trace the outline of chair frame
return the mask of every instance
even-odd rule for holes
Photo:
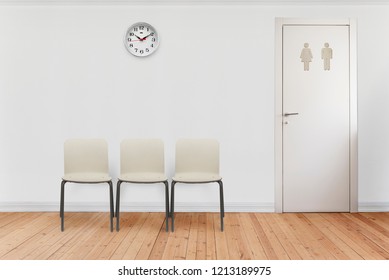
[[[121,184],[123,183],[144,184],[148,184],[163,183],[165,186],[165,206],[166,226],[166,232],[170,231],[169,230],[168,228],[169,212],[169,187],[168,180],[160,181],[141,182],[137,181],[122,180],[118,179],[117,185],[116,198],[116,231],[120,231],[120,192]]]
[[[224,202],[223,185],[222,180],[212,181],[197,182],[179,181],[172,180],[171,189],[171,210],[170,214],[171,218],[171,224],[172,232],[174,232],[174,205],[175,187],[176,183],[193,184],[195,184],[215,183],[215,182],[219,184],[220,205],[220,214],[221,230],[223,233],[224,229],[224,222],[223,220],[225,211],[224,208]]]
[[[106,183],[109,185],[110,221],[110,231],[113,232],[114,203],[112,178],[109,174],[108,157],[108,143],[103,139],[96,138],[92,139],[73,139],[65,140],[64,149],[64,176],[62,177],[60,197],[60,207],[61,231],[64,231],[65,187],[66,183],[89,184],[95,184]],[[84,177],[90,172],[96,172],[97,177]]]
[[[174,231],[174,211],[175,189],[175,185],[178,183],[191,184],[199,184],[218,183],[219,187],[220,205],[220,217],[221,231],[224,231],[224,195],[222,178],[219,173],[220,158],[219,151],[219,142],[214,139],[179,139],[176,143],[176,151],[175,174],[172,179],[171,190],[171,214],[172,231]]]
[[[169,184],[165,172],[165,168],[164,145],[162,139],[150,138],[137,139],[133,138],[126,138],[128,139],[123,139],[120,145],[120,174],[118,178],[116,196],[116,230],[120,231],[120,203],[121,183],[141,184],[152,184],[163,183],[165,186],[165,203],[166,225],[166,232],[170,231],[169,230]],[[147,173],[150,172],[157,176],[148,177]]]
[[[61,185],[60,206],[61,227],[61,231],[64,231],[64,206],[65,188],[65,184],[68,183],[89,184],[108,183],[109,187],[110,199],[110,231],[113,232],[113,219],[114,215],[113,194],[113,189],[112,180],[106,181],[100,182],[102,181],[94,182],[84,182],[76,181],[62,180]]]

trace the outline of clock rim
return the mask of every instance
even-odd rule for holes
[[[154,26],[146,22],[137,22],[128,27],[124,35],[123,42],[126,50],[131,54],[137,57],[147,57],[153,54],[158,49],[160,41],[159,37],[159,33],[157,31],[154,27]],[[149,27],[153,30],[156,35],[157,39],[156,42],[156,46],[155,46],[153,51],[145,55],[139,55],[135,53],[134,53],[128,48],[127,43],[127,35],[131,29],[135,27],[140,25],[145,25]]]

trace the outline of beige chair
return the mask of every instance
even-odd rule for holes
[[[64,144],[64,176],[62,177],[60,205],[61,231],[64,231],[64,190],[65,184],[69,182],[74,183],[87,184],[108,183],[109,187],[110,201],[110,230],[113,231],[113,217],[114,213],[113,198],[113,191],[112,180],[109,175],[108,160],[108,146],[105,140],[101,139],[69,139]]]
[[[208,139],[182,139],[177,141],[176,146],[175,174],[172,180],[171,189],[171,215],[172,221],[171,223],[172,231],[174,231],[174,200],[175,184],[178,183],[194,184],[205,183],[211,183],[215,182],[219,184],[220,200],[220,211],[221,231],[225,230],[223,221],[224,215],[224,203],[222,178],[219,174],[219,144],[216,140]]]
[[[120,175],[117,182],[116,205],[116,217],[117,221],[116,226],[116,230],[119,231],[120,217],[120,187],[123,182],[128,183],[142,184],[163,183],[165,186],[165,201],[166,223],[166,231],[168,231],[169,203],[169,194],[167,177],[165,176],[164,163],[164,145],[161,139],[126,139],[121,142],[120,149]]]

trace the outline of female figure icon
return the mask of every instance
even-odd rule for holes
[[[300,59],[301,57],[301,62],[305,63],[304,64],[304,71],[309,71],[309,64],[312,60],[313,56],[312,55],[311,48],[310,50],[309,45],[308,43],[304,43],[304,47],[301,52]]]

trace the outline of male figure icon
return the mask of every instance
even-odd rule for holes
[[[332,48],[329,48],[329,43],[325,43],[324,46],[321,51],[321,58],[323,59],[324,65],[324,69],[325,71],[329,71],[330,69],[330,60],[332,59],[333,53]]]

